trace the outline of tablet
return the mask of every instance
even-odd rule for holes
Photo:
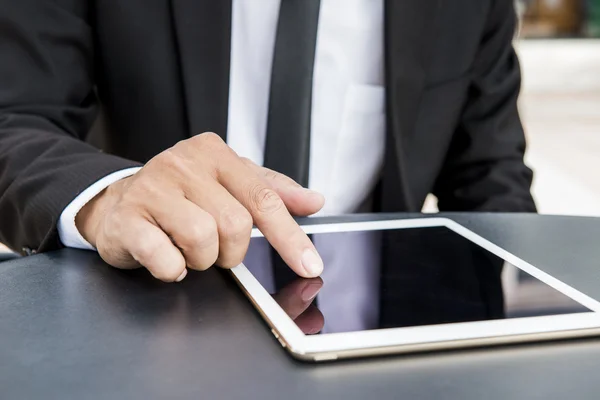
[[[445,218],[418,219],[328,224],[303,226],[323,258],[325,268],[320,278],[304,279],[284,274],[276,265],[278,257],[259,231],[253,230],[250,246],[244,262],[232,270],[233,276],[269,326],[281,345],[300,360],[321,361],[345,358],[472,347],[581,337],[600,334],[600,303],[526,262],[453,221]]]

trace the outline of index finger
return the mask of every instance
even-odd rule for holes
[[[323,263],[314,246],[306,234],[295,221],[288,211],[284,202],[273,189],[259,177],[257,173],[250,168],[235,155],[230,162],[223,162],[219,164],[218,180],[251,214],[256,225],[290,268],[299,275],[307,278],[319,276],[323,269]]]

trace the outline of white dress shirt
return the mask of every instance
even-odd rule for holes
[[[325,208],[317,215],[336,215],[354,212],[372,191],[378,179],[382,165],[385,140],[385,100],[383,54],[383,0],[321,0],[313,80],[309,188],[321,192],[326,198]],[[233,5],[227,143],[241,156],[247,157],[259,165],[263,164],[271,70],[280,0],[234,0]],[[84,191],[67,206],[61,215],[58,226],[61,241],[65,246],[95,250],[78,232],[74,222],[76,214],[88,201],[113,182],[135,173],[139,168],[131,168],[108,175]],[[329,263],[325,254],[323,280],[337,273],[344,263]],[[366,249],[355,248],[357,243],[368,243],[353,238],[349,249],[363,255]],[[320,296],[326,296],[327,292],[338,280],[333,279],[324,288]]]

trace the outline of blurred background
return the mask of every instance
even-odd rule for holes
[[[528,142],[526,161],[535,173],[532,191],[541,214],[600,216],[600,0],[516,0],[516,6],[521,22],[518,36],[515,41],[515,46],[520,58],[523,77],[523,83],[519,107]],[[437,212],[436,199],[430,195],[424,207],[424,212]]]
[[[517,7],[522,19],[519,38],[516,43],[523,72],[523,87],[520,102],[521,113],[529,145],[527,157],[528,164],[536,171],[533,189],[540,213],[551,214],[584,215],[600,216],[600,0],[517,0]]]

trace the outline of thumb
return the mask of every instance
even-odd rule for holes
[[[272,189],[276,191],[285,204],[288,210],[292,215],[301,216],[306,216],[314,214],[323,208],[325,201],[324,196],[318,192],[304,188],[288,177],[282,174],[264,167],[257,167],[258,173]]]

